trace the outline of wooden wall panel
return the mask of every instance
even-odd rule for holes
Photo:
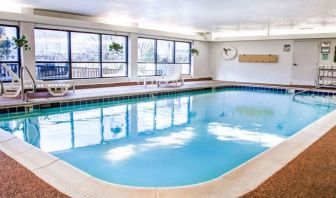
[[[244,54],[240,54],[239,57],[239,61],[242,62],[259,63],[277,63],[278,61],[278,55],[270,55],[272,54],[266,55],[258,55]]]

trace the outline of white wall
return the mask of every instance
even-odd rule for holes
[[[293,62],[293,50],[284,53],[283,48],[285,44],[289,44],[293,47],[293,40],[275,40],[273,41],[255,41],[221,42],[215,42],[211,44],[210,53],[210,63],[212,66],[214,79],[218,80],[242,82],[259,83],[284,84],[290,84],[291,80],[291,69]],[[244,63],[238,61],[238,56],[233,60],[225,60],[221,53],[222,49],[228,45],[233,46],[237,48],[239,54],[274,54],[279,55],[279,63]]]
[[[192,56],[192,66],[193,64],[192,71],[193,77],[197,78],[202,77],[212,77],[212,69],[210,65],[210,47],[211,43],[203,41],[195,41],[193,45],[193,48],[196,48],[199,52],[200,53],[198,57],[197,55]]]
[[[298,81],[297,79],[308,78],[312,79],[305,79],[310,82],[309,85],[314,85],[316,79],[316,75],[311,75],[309,72],[293,73],[293,58],[296,40],[260,40],[258,41],[238,41],[216,42],[212,42],[210,46],[210,64],[212,68],[212,73],[215,80],[231,81],[238,82],[262,83],[279,84],[289,85]],[[244,63],[238,61],[238,56],[233,60],[226,61],[221,54],[221,50],[228,45],[237,47],[238,54],[274,54],[279,55],[279,63]],[[315,51],[320,54],[316,57],[316,61],[312,61],[317,70],[317,65],[326,65],[330,66],[332,65],[336,66],[334,60],[334,56],[336,43],[336,39],[326,38],[328,39],[307,39],[303,41],[314,41],[318,43],[311,51]],[[321,41],[331,41],[331,52],[329,55],[328,60],[322,60],[322,56],[320,52],[320,45]],[[291,44],[291,52],[284,52],[283,48],[285,44]],[[305,76],[296,76],[298,75],[307,75]]]

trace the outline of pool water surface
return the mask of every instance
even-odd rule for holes
[[[145,187],[172,187],[196,184],[214,179],[224,174],[264,151],[280,143],[303,128],[334,109],[334,106],[319,104],[306,104],[294,101],[292,94],[268,91],[250,91],[237,89],[235,90],[205,91],[201,93],[188,93],[177,96],[170,96],[114,102],[64,108],[58,108],[35,111],[29,114],[15,114],[0,118],[0,128],[21,138],[44,151],[48,152],[94,177],[108,182],[130,186]]]

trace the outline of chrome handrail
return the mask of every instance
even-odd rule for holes
[[[336,84],[336,82],[334,82],[332,83],[323,85],[317,86],[313,88],[306,90],[301,91],[294,94],[293,99],[294,100],[297,95],[310,91],[321,88],[329,86],[334,85]]]
[[[4,86],[2,81],[0,78],[0,97],[4,92]]]
[[[27,102],[28,100],[28,94],[33,93],[37,92],[36,91],[36,82],[30,72],[27,67],[23,66],[20,68],[20,72],[21,76],[20,74],[21,86],[21,95],[22,101]],[[33,90],[31,91],[27,91],[25,94],[24,83],[23,71],[24,69],[26,70],[33,83]]]

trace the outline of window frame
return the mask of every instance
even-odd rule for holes
[[[61,80],[65,80],[72,79],[72,75],[71,58],[71,43],[68,41],[71,41],[70,35],[70,31],[58,29],[40,28],[34,28],[34,32],[36,30],[42,30],[57,31],[66,32],[67,34],[67,42],[68,50],[67,48],[68,56],[68,61],[36,61],[35,59],[35,68],[37,65],[37,63],[55,63],[68,64],[69,66],[69,77],[67,78],[61,78],[47,79],[43,79],[44,81]],[[34,34],[35,36],[35,33]],[[35,56],[36,58],[36,55]]]
[[[1,66],[4,62],[4,64],[18,64],[18,71],[17,76],[21,76],[20,72],[21,68],[21,52],[19,48],[17,49],[15,50],[17,50],[18,60],[16,61],[8,61],[0,60],[0,67],[3,67]],[[20,36],[20,29],[18,25],[12,25],[4,24],[0,24],[0,26],[9,27],[14,27],[16,30],[16,38],[19,38]],[[11,80],[6,80],[2,81],[0,77],[0,81],[3,82],[11,82]]]
[[[163,39],[144,37],[138,37],[138,41],[140,39],[145,39],[154,40],[154,62],[142,62],[138,60],[137,61],[138,64],[154,64],[155,66],[155,74],[153,75],[138,75],[139,77],[154,76],[159,76],[157,71],[158,67],[158,64],[168,65],[170,64],[174,64],[189,65],[189,73],[187,74],[181,74],[184,75],[191,75],[191,64],[192,56],[190,51],[189,51],[188,62],[189,63],[176,63],[176,43],[185,43],[189,44],[189,49],[190,50],[192,46],[192,42],[185,41],[171,40],[167,39]],[[173,61],[170,63],[164,63],[158,62],[158,58],[157,43],[159,41],[166,41],[173,42]]]
[[[119,78],[128,77],[129,62],[128,51],[128,37],[127,35],[123,35],[94,32],[81,31],[52,28],[43,28],[37,27],[33,29],[36,30],[41,30],[60,31],[67,32],[68,42],[67,40],[68,46],[68,61],[35,61],[35,65],[36,67],[36,63],[68,63],[69,65],[69,78],[50,79],[46,79],[45,81],[60,80],[64,80],[75,79],[73,80],[90,79],[111,78]],[[72,47],[71,43],[72,37],[72,33],[94,34],[98,35],[99,43],[99,61],[89,62],[72,61]],[[108,61],[103,61],[102,56],[102,47],[103,49],[102,41],[102,37],[103,35],[112,36],[120,36],[125,38],[125,62],[115,61],[110,62],[112,61],[106,62]],[[73,78],[72,75],[72,67],[73,63],[92,63],[99,64],[100,74],[101,75],[97,77],[81,78]],[[122,76],[104,77],[102,71],[103,73],[103,64],[105,63],[122,63],[126,64],[126,69],[125,74],[126,75]]]

